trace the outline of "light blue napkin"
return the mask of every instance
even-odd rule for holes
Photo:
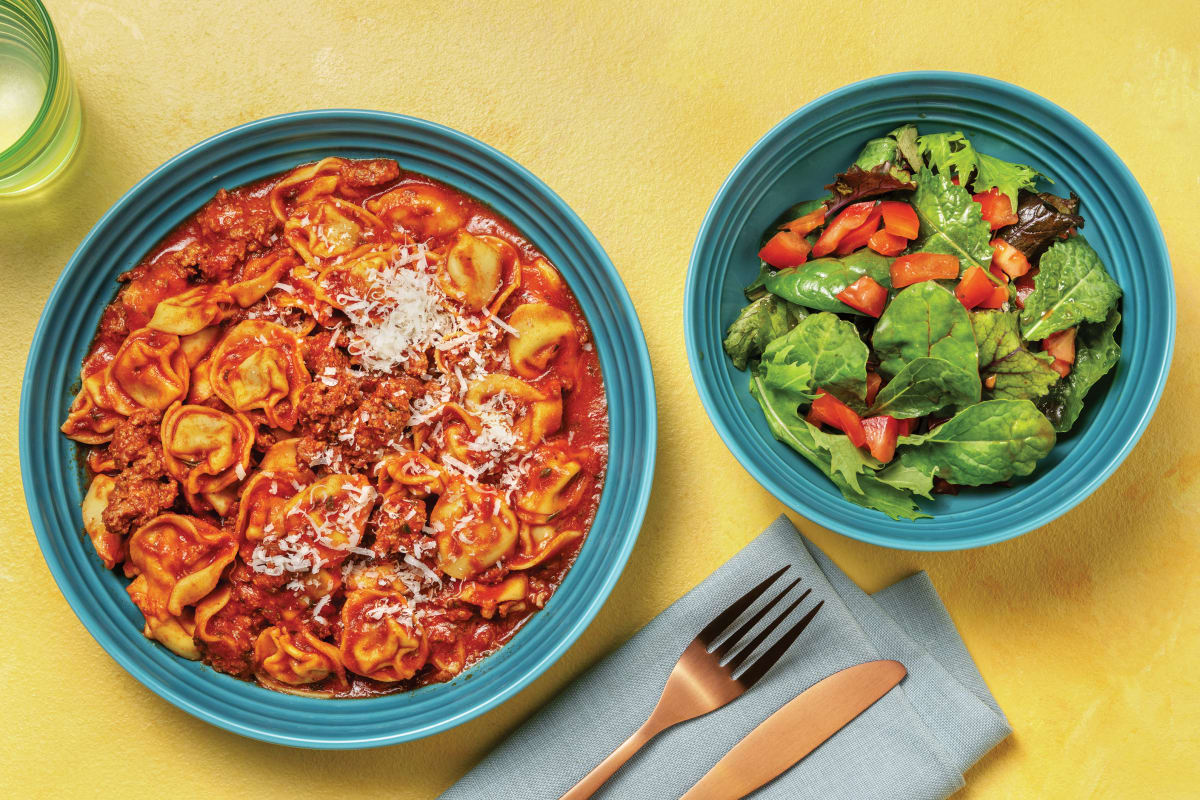
[[[596,794],[596,798],[678,798],[747,733],[800,692],[836,670],[882,657],[902,661],[909,673],[901,684],[782,776],[750,796],[757,798],[817,798],[938,800],[963,786],[963,772],[1011,732],[1006,720],[986,686],[925,573],[917,573],[872,596],[866,595],[784,517],[780,517],[749,545],[552,700],[442,796],[442,800],[477,800],[481,798],[558,798],[642,724],[651,711],[678,656],[705,623],[752,586],[784,564],[792,564],[786,578],[803,577],[793,596],[806,586],[814,592],[794,613],[797,618],[823,598],[824,607],[780,662],[751,691],[720,710],[669,729],[647,745]]]

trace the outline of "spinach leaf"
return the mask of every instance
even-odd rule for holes
[[[980,380],[975,372],[966,370],[941,358],[919,357],[907,363],[891,381],[881,389],[870,412],[873,415],[883,414],[898,418],[920,417],[949,406],[960,406],[978,402],[980,398]]]
[[[920,222],[919,240],[912,246],[912,250],[953,255],[959,259],[962,269],[973,265],[988,269],[992,258],[992,251],[989,224],[983,220],[981,208],[961,186],[954,185],[946,174],[934,174],[924,167],[916,177],[916,188],[912,201]]]
[[[1073,228],[1081,228],[1085,221],[1077,214],[1080,204],[1078,196],[1071,192],[1069,200],[1047,193],[1022,193],[1016,210],[1018,221],[1000,231],[999,236],[1026,256],[1030,261],[1034,261],[1054,242],[1059,240]]]
[[[886,288],[891,286],[890,271],[891,260],[865,248],[843,257],[818,258],[799,267],[780,270],[765,280],[765,287],[769,292],[798,305],[817,310],[849,314],[862,314],[857,310],[852,308],[836,298],[837,294],[864,275],[868,275]]]
[[[923,154],[928,155],[930,167],[935,169],[949,180],[956,175],[965,188],[973,175],[970,185],[974,193],[982,193],[994,187],[1009,197],[1012,208],[1018,208],[1018,193],[1022,190],[1033,190],[1040,175],[1037,171],[1027,166],[1006,161],[978,152],[966,137],[959,131],[951,133],[931,134],[919,137],[918,146]]]
[[[831,217],[847,205],[872,197],[890,193],[894,191],[912,189],[911,176],[905,171],[892,166],[889,162],[865,171],[857,164],[852,165],[846,172],[836,175],[834,182],[824,187],[832,193],[834,199],[827,207],[827,217]]]
[[[806,363],[811,369],[810,377],[813,386],[822,388],[859,412],[865,409],[867,346],[862,342],[854,325],[827,311],[806,317],[787,333],[768,344],[763,355],[763,366]]]
[[[1051,245],[1041,259],[1038,274],[1034,280],[1034,290],[1027,298],[1020,318],[1023,339],[1030,340],[1043,340],[1049,335],[1084,322],[1103,322],[1121,295],[1121,290],[1107,273],[1098,255],[1081,235]]]
[[[1050,366],[1049,359],[1026,348],[1020,338],[1018,313],[994,310],[972,312],[971,317],[979,350],[979,362],[984,378],[995,377],[994,384],[985,393],[990,398],[1025,399],[1033,400],[1045,395],[1059,379],[1059,375]]]
[[[934,281],[924,281],[902,289],[887,306],[876,325],[872,340],[873,349],[880,361],[880,372],[888,377],[895,377],[907,363],[922,357],[940,358],[974,376],[978,385],[978,356],[975,338],[968,313],[952,292]],[[977,398],[980,391],[977,387],[973,393]]]
[[[748,362],[760,356],[770,341],[783,335],[808,314],[805,310],[778,297],[767,294],[745,307],[728,329],[723,344],[725,350],[737,369],[744,370]]]
[[[760,240],[760,247],[776,234],[785,224],[805,215],[832,201],[832,196],[827,196],[820,198],[801,202],[790,207],[779,216],[764,232]],[[766,293],[765,284],[766,278],[777,272],[775,268],[760,259],[758,276],[743,290],[747,300],[753,301],[761,297]],[[815,232],[806,237],[810,246],[815,242],[817,235]]]
[[[928,495],[928,489],[921,481],[920,470],[906,469],[895,471],[890,467],[877,473],[880,463],[851,444],[845,436],[824,433],[801,418],[787,397],[782,397],[766,383],[761,375],[753,375],[750,390],[762,408],[769,428],[777,439],[793,449],[830,478],[848,501],[885,513],[895,519],[916,519],[929,516],[922,514],[913,500],[913,491]]]
[[[906,465],[898,460],[894,460],[876,474],[876,478],[893,487],[900,489],[905,489],[921,496],[932,499],[933,479],[932,473],[927,471]]]
[[[995,399],[969,406],[929,433],[901,438],[901,462],[909,467],[932,473],[953,484],[977,486],[995,483],[1030,474],[1040,459],[1050,452],[1055,442],[1055,432],[1048,419],[1028,400]]]
[[[1120,357],[1121,350],[1113,335],[1122,317],[1114,307],[1103,323],[1096,324],[1086,323],[1080,326],[1076,335],[1076,358],[1070,373],[1045,396],[1038,405],[1060,434],[1070,430],[1082,411],[1085,397],[1091,388],[1114,367]]]

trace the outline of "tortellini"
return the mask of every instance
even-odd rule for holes
[[[190,375],[190,367],[177,335],[147,328],[142,328],[130,334],[117,352],[108,370],[107,396],[114,410],[126,416],[139,408],[163,410],[187,395]]]
[[[467,311],[476,312],[496,308],[519,284],[519,266],[512,246],[492,236],[479,236],[460,230],[444,261],[439,265],[437,276],[438,284],[447,297],[457,302]]]
[[[522,604],[529,590],[529,579],[524,573],[512,575],[499,583],[487,584],[474,581],[465,581],[460,588],[458,599],[480,607],[480,615],[486,619],[492,618],[500,606],[505,605],[511,608],[517,606],[524,608]]]
[[[429,517],[430,526],[436,531],[438,568],[450,577],[462,579],[474,576],[496,563],[511,552],[516,544],[519,528],[516,516],[500,493],[456,479],[439,498]]]
[[[347,557],[351,548],[359,547],[368,518],[376,500],[377,492],[363,475],[331,474],[317,481],[290,498],[276,513],[278,526],[283,537],[295,534],[312,543],[325,563],[338,564]]]
[[[339,685],[346,685],[345,673],[338,648],[318,638],[306,630],[298,632],[286,630],[278,626],[272,626],[262,631],[257,638],[254,649],[255,671],[259,678],[265,682],[275,681],[290,686],[303,686],[323,681],[332,676]]]
[[[381,681],[397,681],[409,679],[427,662],[429,646],[423,632],[397,618],[394,610],[405,605],[407,600],[399,594],[370,589],[358,589],[348,594],[342,608],[341,658],[348,670]]]
[[[163,300],[157,305],[154,314],[147,327],[158,331],[184,336],[196,333],[221,321],[234,301],[226,287],[220,284],[200,284],[181,293]]]
[[[587,486],[582,477],[582,467],[579,461],[556,447],[544,446],[535,451],[526,471],[526,480],[515,494],[515,504],[516,512],[524,522],[535,525],[544,525],[560,514],[576,505],[580,501]]]
[[[235,411],[261,410],[270,426],[291,431],[297,422],[297,405],[301,391],[311,380],[304,362],[298,337],[281,325],[261,320],[247,320],[240,323],[225,336],[212,353],[208,378],[215,396]]]
[[[467,407],[473,411],[480,411],[494,406],[492,401],[499,397],[522,406],[514,414],[514,430],[518,434],[523,450],[528,450],[559,429],[562,423],[562,405],[561,388],[556,384],[549,385],[543,390],[510,375],[492,374],[472,384],[467,393]]]
[[[186,492],[197,494],[219,492],[247,475],[255,433],[253,425],[242,414],[229,414],[206,406],[177,404],[171,407],[163,417],[161,428],[161,438],[167,471],[180,482]]]
[[[107,569],[113,569],[123,558],[123,544],[122,537],[109,531],[103,521],[102,516],[115,485],[115,481],[107,475],[99,474],[93,478],[82,504],[82,516],[85,530],[95,550]]]
[[[297,209],[284,225],[285,239],[306,262],[312,264],[342,256],[347,256],[365,244],[383,238],[379,232],[387,227],[374,215],[357,205],[332,197],[326,197]]]
[[[507,347],[514,372],[523,377],[532,378],[542,375],[561,353],[573,355],[577,352],[577,334],[571,316],[563,309],[544,303],[527,303],[519,306],[509,315],[508,324],[515,330],[507,335]]]
[[[229,286],[228,291],[233,300],[242,308],[248,308],[261,299],[278,283],[282,282],[292,269],[302,263],[291,249],[275,250],[263,256],[250,259],[242,270],[240,279]]]
[[[385,456],[375,467],[378,489],[381,495],[388,497],[406,492],[412,496],[420,498],[433,494],[441,494],[444,490],[444,474],[442,468],[426,455],[409,450]]]
[[[130,562],[137,573],[145,579],[145,606],[139,606],[147,617],[160,615],[164,612],[177,616],[183,614],[185,607],[194,605],[215,588],[223,569],[234,559],[238,544],[232,535],[198,518],[171,513],[160,515],[133,533],[128,544]]]
[[[409,184],[397,188],[369,202],[367,208],[387,221],[400,226],[422,240],[431,238],[448,236],[464,226],[467,221],[467,213],[453,193],[440,187],[428,184]]]

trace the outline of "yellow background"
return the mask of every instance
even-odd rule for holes
[[[782,509],[731,457],[706,419],[689,375],[682,337],[683,280],[689,252],[704,210],[736,160],[775,122],[802,104],[847,82],[900,69],[939,68],[978,72],[1024,85],[1077,115],[1120,153],[1150,197],[1170,245],[1179,299],[1179,335],[1171,377],[1158,413],[1132,456],[1092,498],[1050,526],[1015,541],[965,553],[921,554],[879,549],[800,523],[861,585],[872,591],[919,568],[928,570],[1016,732],[971,771],[962,797],[1183,797],[1200,787],[1200,578],[1197,400],[1200,388],[1200,322],[1195,249],[1200,222],[1200,28],[1190,3],[1174,1],[1079,3],[1009,0],[968,16],[969,3],[937,1],[889,4],[768,2],[725,10],[718,4],[641,1],[618,6],[430,3],[53,2],[49,4],[75,73],[85,111],[85,138],[70,171],[38,198],[0,203],[0,407],[3,411],[0,490],[0,662],[5,743],[0,754],[0,793],[36,797],[307,796],[325,793],[424,799],[443,789],[562,686],[732,555]],[[661,433],[654,497],[631,563],[600,616],[565,657],[515,700],[467,725],[421,742],[366,752],[312,753],[252,742],[201,723],[151,694],[120,669],[80,626],[50,579],[28,521],[15,461],[19,378],[38,314],[61,267],[89,227],[132,184],[165,159],[212,133],[275,112],[335,106],[394,110],[448,124],[494,145],[527,166],[564,197],[598,236],[628,285],[646,332],[656,373]]]

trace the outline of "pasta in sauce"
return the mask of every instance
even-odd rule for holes
[[[573,562],[597,510],[606,467],[607,415],[600,369],[587,324],[558,271],[505,221],[473,199],[387,161],[333,158],[217,196],[126,274],[115,300],[105,309],[62,431],[85,447],[90,483],[82,508],[85,532],[105,566],[129,577],[128,594],[145,619],[144,634],[180,655],[277,690],[335,696],[366,696],[448,680],[505,643],[531,614],[543,607]]]

